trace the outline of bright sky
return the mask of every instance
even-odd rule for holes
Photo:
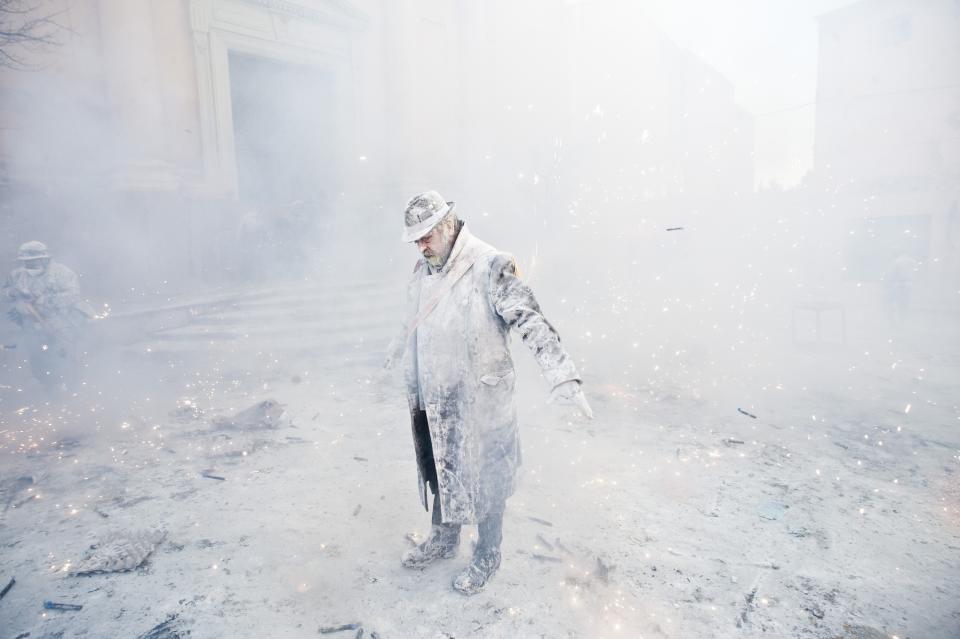
[[[730,79],[736,87],[736,101],[756,117],[756,184],[774,181],[787,186],[795,185],[812,166],[815,108],[811,105],[816,95],[818,34],[816,16],[861,0],[673,0],[640,0],[650,17],[678,44],[698,55]]]

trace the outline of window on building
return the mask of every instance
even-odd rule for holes
[[[899,45],[909,40],[911,36],[912,28],[912,21],[909,15],[904,14],[884,21],[881,26],[881,45],[891,47]]]

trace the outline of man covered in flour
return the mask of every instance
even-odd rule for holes
[[[507,498],[513,493],[521,457],[514,395],[515,373],[509,348],[509,330],[515,330],[533,353],[552,389],[550,402],[575,404],[590,419],[593,414],[580,388],[581,379],[574,362],[561,345],[559,335],[543,315],[531,289],[517,275],[514,259],[473,236],[450,203],[433,190],[410,199],[405,212],[404,242],[415,243],[422,257],[417,263],[408,288],[408,310],[402,333],[391,347],[387,367],[402,354],[418,469],[421,501],[428,509],[428,486],[433,495],[432,531],[425,541],[403,555],[402,565],[419,570],[438,560],[456,556],[462,524],[478,524],[479,538],[471,563],[452,583],[455,590],[468,595],[481,591],[500,565],[503,515]]]

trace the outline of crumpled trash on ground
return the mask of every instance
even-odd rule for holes
[[[123,531],[107,533],[95,541],[86,551],[78,563],[68,573],[73,576],[82,576],[100,573],[129,571],[139,567],[166,537],[166,531],[154,529],[134,532]]]

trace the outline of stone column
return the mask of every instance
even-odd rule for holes
[[[176,187],[177,179],[172,167],[164,160],[164,144],[165,126],[162,97],[157,64],[161,57],[154,34],[153,23],[154,2],[150,0],[99,0],[99,13],[101,29],[102,59],[108,115],[113,123],[111,127],[113,150],[116,161],[113,177],[116,187],[125,190],[165,190]]]

